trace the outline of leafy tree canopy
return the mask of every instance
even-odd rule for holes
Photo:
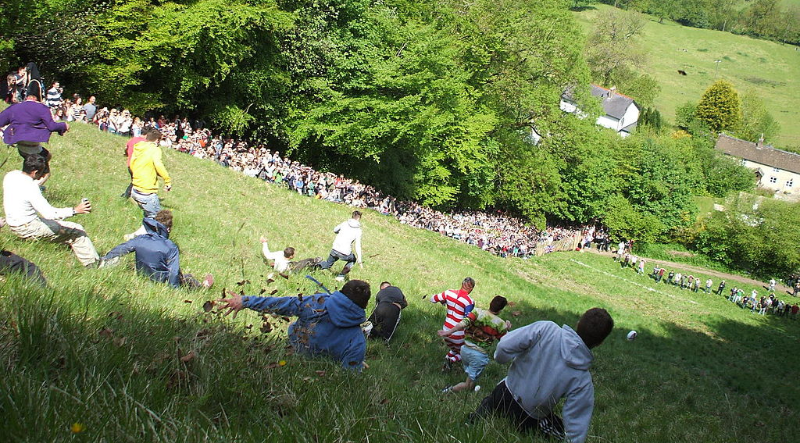
[[[735,131],[739,126],[741,122],[741,101],[737,92],[731,83],[725,80],[717,80],[702,96],[696,108],[696,116],[701,121],[711,130],[716,133],[724,130]]]

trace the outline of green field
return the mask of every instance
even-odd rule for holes
[[[504,259],[426,231],[416,230],[369,210],[363,218],[365,266],[352,274],[373,284],[388,279],[404,290],[410,303],[391,346],[371,342],[367,357],[370,368],[359,375],[346,373],[333,363],[290,355],[285,346],[285,320],[270,317],[275,330],[262,334],[259,315],[243,311],[236,320],[203,311],[204,302],[218,297],[224,287],[249,294],[277,290],[277,295],[311,294],[315,286],[300,275],[269,284],[264,277],[269,271],[260,255],[259,235],[267,235],[272,247],[296,246],[299,258],[326,255],[333,239],[332,226],[348,218],[349,208],[307,198],[171,150],[164,160],[174,179],[174,191],[164,195],[163,205],[176,213],[172,237],[182,249],[182,269],[198,275],[213,271],[217,284],[210,292],[174,290],[135,275],[131,256],[114,269],[82,269],[65,246],[18,241],[6,228],[0,234],[0,245],[32,260],[42,267],[53,288],[44,291],[26,286],[15,276],[2,283],[0,295],[0,363],[6,374],[0,380],[0,436],[10,442],[148,442],[231,441],[370,442],[531,441],[497,418],[466,427],[462,421],[506,371],[493,362],[481,378],[482,392],[443,396],[439,390],[464,378],[459,371],[443,375],[439,369],[446,349],[435,334],[444,318],[444,309],[421,298],[457,286],[465,275],[476,278],[475,299],[483,307],[498,293],[515,303],[503,313],[517,326],[544,319],[574,325],[581,312],[595,305],[609,309],[617,323],[613,334],[595,352],[596,407],[589,442],[784,442],[796,440],[795,424],[800,420],[797,346],[800,321],[749,313],[716,296],[690,293],[652,281],[596,254],[559,253],[532,260]],[[102,254],[140,223],[140,210],[119,196],[129,180],[121,152],[125,140],[78,125],[64,137],[53,138],[53,175],[45,195],[57,206],[75,205],[84,195],[92,200],[94,213],[73,218],[82,223]],[[11,149],[1,152],[2,174],[17,167],[19,157]],[[316,277],[331,288],[338,286],[329,272],[317,272]],[[640,332],[637,341],[624,340],[631,328]]]
[[[796,123],[800,118],[800,97],[796,92],[800,86],[800,53],[795,47],[723,32],[686,27],[666,20],[661,24],[652,18],[645,27],[640,42],[647,49],[648,60],[643,72],[653,76],[661,86],[661,94],[657,97],[655,105],[665,117],[673,121],[676,108],[689,101],[697,102],[708,87],[717,79],[725,79],[733,83],[740,93],[750,90],[756,91],[762,98],[773,116],[781,124],[781,130],[776,140],[767,140],[777,147],[787,147],[800,148],[800,127]],[[591,29],[591,22],[598,11],[609,7],[605,5],[596,5],[597,9],[575,14],[587,31]],[[678,75],[678,70],[684,70],[688,76]]]
[[[786,7],[796,7],[800,6],[800,0],[779,0],[779,5]],[[739,0],[739,3],[736,5],[737,9],[744,9],[753,3],[749,0]]]

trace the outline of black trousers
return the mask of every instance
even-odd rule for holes
[[[0,253],[0,274],[17,273],[22,274],[32,281],[36,282],[42,286],[46,286],[46,282],[39,268],[33,263],[15,254],[5,250],[1,250]]]
[[[380,338],[388,342],[392,337],[401,318],[401,309],[391,303],[379,303],[368,319],[374,326],[369,336],[371,338]]]
[[[504,416],[510,419],[514,424],[518,431],[526,432],[531,431],[540,432],[546,436],[564,440],[565,436],[564,427],[562,419],[556,415],[552,413],[547,417],[542,419],[536,419],[528,414],[513,397],[512,393],[508,389],[504,379],[494,389],[491,394],[483,399],[475,413],[475,417],[483,417],[493,414]]]

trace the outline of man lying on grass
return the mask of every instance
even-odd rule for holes
[[[267,238],[261,235],[260,240],[262,244],[262,253],[265,258],[273,261],[273,269],[282,277],[287,278],[291,272],[298,272],[308,267],[313,267],[317,265],[321,262],[321,257],[303,259],[298,261],[292,261],[295,256],[295,248],[291,247],[287,247],[282,251],[270,251]],[[273,278],[275,274],[270,274],[268,278]]]
[[[201,283],[190,274],[183,274],[180,268],[179,250],[176,244],[169,239],[169,234],[172,228],[173,216],[171,210],[161,210],[152,218],[144,217],[143,222],[145,233],[115,247],[101,259],[101,267],[108,267],[116,264],[120,256],[133,252],[135,253],[137,271],[149,277],[154,281],[167,283],[174,288],[183,286],[191,288],[210,288],[213,284],[213,277],[209,273]]]
[[[232,297],[216,300],[228,311],[226,315],[233,312],[235,317],[239,310],[247,308],[260,312],[264,312],[287,316],[295,316],[299,319],[288,327],[289,340],[296,352],[309,356],[324,355],[339,361],[345,369],[359,370],[363,369],[366,346],[366,339],[360,325],[365,321],[365,310],[371,295],[369,283],[359,280],[353,280],[346,283],[341,290],[330,294],[320,293],[309,296],[273,297],[243,296],[231,293]]]

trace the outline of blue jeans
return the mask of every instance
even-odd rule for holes
[[[159,197],[158,197],[157,193],[143,194],[133,188],[131,196],[142,209],[144,213],[144,218],[154,218],[161,209]]]
[[[322,269],[327,269],[331,268],[336,261],[342,260],[347,262],[344,267],[341,273],[343,275],[348,273],[356,261],[356,257],[352,252],[348,255],[343,254],[333,249],[332,249],[327,260],[325,262],[321,262],[318,266]]]
[[[464,371],[473,382],[477,382],[481,374],[489,362],[489,356],[485,353],[475,349],[465,344],[461,348],[461,352],[462,364]]]

